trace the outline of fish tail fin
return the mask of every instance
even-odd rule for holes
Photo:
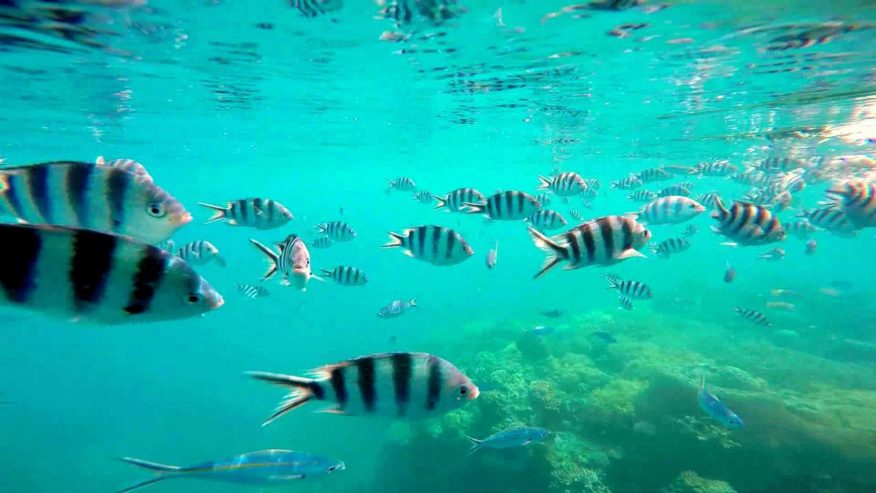
[[[538,176],[540,183],[539,190],[546,190],[550,188],[550,179],[547,178],[543,176]]]
[[[607,280],[609,284],[608,288],[610,289],[614,289],[618,287],[619,283],[614,277],[609,275],[610,274],[603,274],[603,277]]]
[[[464,202],[463,205],[468,208],[465,212],[468,214],[479,214],[483,213],[486,209],[486,204],[478,204],[474,203]]]
[[[155,483],[170,478],[169,476],[164,475],[160,475],[147,480],[145,480],[127,487],[123,489],[118,491],[117,493],[126,493]]]
[[[432,194],[432,198],[436,200],[437,204],[435,205],[434,209],[438,209],[446,207],[447,203],[447,199]]]
[[[316,224],[314,227],[317,231],[318,234],[325,235],[328,228],[327,224],[323,223],[319,223],[321,224]]]
[[[473,454],[482,447],[481,446],[481,445],[483,441],[469,436],[465,437],[472,442],[472,447],[471,447],[466,455],[469,456]]]
[[[264,422],[262,426],[266,426],[287,413],[299,407],[316,398],[315,395],[321,395],[323,390],[319,382],[313,379],[280,374],[261,372],[249,372],[248,375],[255,379],[293,389],[284,401],[282,401],[273,414]]]
[[[5,173],[0,173],[0,193],[5,193],[9,188],[9,175]]]
[[[227,214],[227,209],[226,207],[214,205],[202,202],[198,202],[198,205],[205,207],[214,211],[214,214],[204,224],[208,224],[225,219]]]
[[[332,270],[322,268],[320,271],[322,275],[322,276],[331,277],[333,272]]]
[[[265,280],[269,279],[275,275],[278,269],[279,257],[273,250],[254,239],[250,239],[251,243],[258,249],[268,257],[269,264],[270,264],[262,279]]]
[[[539,278],[558,264],[559,262],[568,258],[568,253],[564,247],[554,242],[549,238],[531,226],[528,230],[533,241],[538,248],[547,253],[545,260],[540,270],[535,274],[533,278]]]
[[[724,206],[722,199],[719,197],[715,197],[714,202],[714,210],[711,215],[712,218],[720,219],[724,219],[728,215],[728,211]]]
[[[406,237],[400,234],[392,232],[389,232],[390,242],[381,246],[383,248],[393,248],[400,247],[404,245],[404,240]]]
[[[118,460],[130,464],[153,471],[160,472],[177,472],[181,470],[181,468],[177,466],[162,464],[144,460],[130,457],[122,457]]]
[[[416,304],[417,298],[415,298],[417,297],[413,298],[409,301],[409,306],[411,307],[418,308],[420,307]]]

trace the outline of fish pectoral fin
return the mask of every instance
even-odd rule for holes
[[[345,415],[349,414],[347,413],[343,410],[339,408],[329,408],[321,410],[315,412],[319,413],[323,413],[339,415]]]
[[[566,264],[563,268],[562,270],[566,271],[579,269],[581,266],[582,265],[572,264]]]
[[[404,252],[403,253],[408,256],[413,258],[415,257],[414,253],[410,250],[404,250]]]
[[[622,260],[634,257],[641,257],[646,258],[646,256],[637,250],[631,248],[617,253],[614,258],[617,260]]]

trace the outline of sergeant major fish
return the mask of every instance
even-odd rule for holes
[[[702,377],[700,387],[698,391],[698,402],[702,410],[725,427],[736,429],[745,427],[742,419],[728,407],[716,396],[706,388],[704,376]]]
[[[632,280],[622,280],[618,279],[614,276],[605,275],[604,277],[609,281],[609,288],[617,290],[619,293],[634,299],[649,299],[653,297],[653,295],[650,287],[644,283]]]
[[[631,299],[627,296],[620,294],[618,297],[619,308],[625,310],[633,310],[634,307]]]
[[[583,178],[578,173],[572,172],[563,172],[549,178],[543,176],[539,176],[540,184],[539,190],[548,190],[559,196],[564,197],[579,195],[587,189],[587,185]]]
[[[759,325],[770,327],[771,323],[770,322],[765,315],[757,311],[747,308],[737,307],[733,310],[744,318]]]
[[[876,227],[876,182],[870,182],[863,180],[851,180],[846,182],[835,184],[828,190],[828,194],[832,195],[838,198],[842,209],[851,222],[858,228],[872,227]]]
[[[524,427],[500,432],[494,434],[486,438],[481,440],[471,437],[466,437],[474,443],[467,455],[470,455],[483,448],[501,449],[519,447],[525,446],[542,441],[551,433],[547,430],[542,428],[528,428]]]
[[[355,238],[357,235],[356,231],[347,223],[342,221],[330,221],[317,224],[315,227],[318,233],[327,237],[334,241],[349,241]]]
[[[433,196],[437,202],[435,209],[445,208],[445,210],[452,212],[464,212],[467,210],[466,203],[482,204],[486,201],[483,195],[477,190],[470,188],[460,188],[450,192],[445,197]]]
[[[0,260],[0,299],[17,306],[71,319],[110,324],[141,321],[162,321],[196,316],[222,306],[224,300],[210,285],[179,257],[151,245],[143,244],[125,237],[89,230],[62,227],[0,224],[0,245],[4,246]]]
[[[687,197],[681,196],[666,196],[654,200],[646,205],[637,214],[638,217],[648,224],[656,225],[665,224],[677,224],[692,219],[706,210],[705,208],[697,202]]]
[[[659,167],[646,169],[635,175],[643,184],[667,180],[674,178],[675,174],[668,171],[663,167]]]
[[[567,225],[566,219],[559,213],[555,211],[546,209],[540,211],[534,212],[525,219],[536,228],[540,230],[551,230],[561,228]]]
[[[786,234],[777,218],[764,207],[749,203],[735,201],[728,211],[719,200],[716,204],[716,210],[712,212],[712,218],[718,221],[718,226],[713,226],[713,231],[724,236],[733,241],[732,245],[754,245],[765,244],[785,239]]]
[[[232,226],[242,226],[265,230],[279,227],[284,225],[293,219],[293,214],[284,206],[278,202],[267,198],[248,198],[228,202],[224,207],[201,202],[197,203],[214,211],[214,215],[209,218],[205,224],[221,221]]]
[[[615,189],[632,190],[639,188],[643,185],[643,181],[636,175],[631,175],[626,178],[612,182],[610,186],[611,189]]]
[[[541,210],[541,205],[533,196],[521,191],[505,191],[503,192],[498,192],[486,199],[486,202],[482,204],[476,203],[464,203],[468,208],[467,213],[472,214],[482,214],[494,220],[520,220],[525,218],[534,212]]]
[[[438,226],[420,226],[404,230],[402,234],[390,232],[390,242],[381,247],[386,248],[403,248],[406,255],[438,266],[445,266],[454,265],[464,261],[473,255],[473,249],[462,237],[459,233],[451,229]]]
[[[688,174],[704,176],[719,177],[728,176],[738,171],[738,167],[731,164],[725,160],[700,163],[689,172]]]
[[[7,214],[15,218],[19,223],[46,224],[93,230],[124,235],[146,243],[157,243],[167,239],[179,228],[191,222],[191,217],[182,204],[154,183],[147,173],[138,173],[136,169],[83,162],[60,161],[21,166],[0,168],[0,215]]]
[[[432,202],[433,195],[427,190],[422,190],[415,193],[414,196],[414,200],[424,204],[428,204]]]
[[[416,191],[417,187],[415,183],[411,178],[407,177],[399,177],[399,178],[387,180],[389,185],[385,193],[389,193],[393,190],[404,192],[411,192]]]
[[[333,279],[336,283],[347,286],[359,286],[367,284],[368,280],[364,273],[362,273],[360,269],[350,266],[339,266],[332,269],[321,269],[323,276]]]
[[[247,298],[254,299],[269,296],[269,290],[263,286],[257,286],[246,284],[237,284],[236,286],[243,296]]]
[[[692,243],[686,238],[670,238],[663,241],[656,245],[652,245],[651,248],[652,252],[660,256],[665,259],[670,257],[671,255],[679,253],[691,247]]]
[[[329,402],[332,406],[324,411],[332,414],[378,416],[413,419],[437,416],[462,406],[478,397],[480,389],[450,362],[430,354],[401,352],[370,355],[317,368],[311,372],[316,378],[305,378],[288,375],[259,372],[248,373],[255,379],[292,389],[292,391],[263,425],[268,424],[289,412],[313,400]]]
[[[183,245],[175,254],[191,265],[206,265],[214,260],[219,266],[224,267],[227,265],[225,260],[216,247],[208,241],[198,240]]]
[[[183,467],[161,464],[129,457],[121,457],[121,461],[155,472],[156,476],[123,489],[118,493],[126,493],[167,479],[199,479],[239,484],[267,486],[280,485],[290,481],[300,480],[344,470],[346,465],[338,460],[302,452],[272,449],[246,453],[231,458],[212,461],[188,467]]]
[[[307,283],[312,279],[322,280],[320,278],[312,274],[310,255],[306,246],[298,235],[291,234],[283,241],[275,243],[279,253],[253,239],[249,241],[266,256],[269,262],[269,266],[262,280],[270,279],[279,271],[282,275],[281,284],[285,286],[293,285],[302,291],[306,290]]]

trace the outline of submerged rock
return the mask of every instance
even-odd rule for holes
[[[662,490],[662,493],[738,493],[727,482],[703,478],[693,471],[683,471],[672,484]]]

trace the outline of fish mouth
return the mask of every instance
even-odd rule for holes
[[[172,222],[181,226],[187,225],[193,220],[193,216],[187,211],[183,211],[175,214],[171,217]]]
[[[210,304],[210,308],[215,310],[223,306],[224,304],[224,300],[222,296],[217,294]]]
[[[471,391],[468,393],[469,400],[473,400],[477,399],[480,394],[480,390],[476,385],[472,385]]]

